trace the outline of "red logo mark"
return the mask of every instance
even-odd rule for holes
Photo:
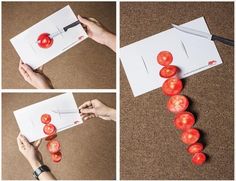
[[[77,39],[81,40],[85,37],[83,36],[81,36]]]
[[[208,65],[214,65],[218,62],[214,60],[210,61],[209,60]]]

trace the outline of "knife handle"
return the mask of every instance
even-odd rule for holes
[[[69,29],[80,24],[80,21],[78,20],[74,22],[67,26],[63,28],[65,32]]]
[[[213,41],[216,40],[228,45],[233,46],[234,46],[234,40],[232,40],[225,38],[215,35],[212,35],[212,39]]]

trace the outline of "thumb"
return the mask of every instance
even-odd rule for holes
[[[33,144],[34,147],[38,149],[38,148],[40,145],[42,141],[42,139],[35,141]]]
[[[91,23],[88,19],[84,18],[79,15],[77,16],[79,21],[85,25],[90,26],[91,24]]]
[[[83,109],[79,110],[81,111],[81,113],[89,114],[90,113],[95,114],[95,109],[93,108],[85,108],[87,109]]]
[[[39,72],[43,72],[43,70],[44,66],[40,66],[37,70]]]

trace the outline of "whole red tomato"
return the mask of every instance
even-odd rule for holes
[[[47,48],[51,47],[53,43],[53,39],[51,37],[50,39],[50,34],[46,33],[44,33],[40,35],[37,40],[39,47],[47,49],[45,48]]]

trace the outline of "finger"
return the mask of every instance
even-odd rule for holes
[[[38,149],[42,141],[42,139],[40,139],[36,141],[33,143],[33,146],[37,149]]]
[[[96,117],[95,116],[93,113],[92,115],[86,116],[82,118],[84,122],[85,121],[89,119]]]
[[[82,109],[80,110],[82,114],[89,114],[90,113],[95,114],[95,109],[93,108],[84,108],[86,109]]]
[[[79,105],[79,109],[88,108],[86,107],[92,106],[92,102],[91,101],[88,101],[84,102],[80,107]]]
[[[37,70],[37,72],[43,72],[43,70],[44,66],[40,66]]]
[[[34,75],[34,72],[30,66],[26,64],[23,64],[21,65],[25,72],[27,72],[30,77]]]
[[[25,147],[29,147],[30,145],[30,144],[26,137],[22,135],[19,135],[19,139],[22,144],[21,145],[23,144]]]
[[[18,148],[22,148],[21,147],[23,143],[21,142],[20,135],[22,134],[19,133],[18,137],[17,135],[17,140]]]
[[[79,15],[77,16],[79,21],[84,24],[88,26],[91,26],[92,22],[90,21],[86,18],[84,18]]]
[[[89,18],[87,19],[91,21],[89,22],[93,22],[100,25],[99,21],[94,18]]]
[[[19,67],[19,71],[23,78],[27,81],[31,78],[30,77],[28,73],[21,67]]]
[[[23,63],[23,62],[20,58],[19,64],[19,68]]]

